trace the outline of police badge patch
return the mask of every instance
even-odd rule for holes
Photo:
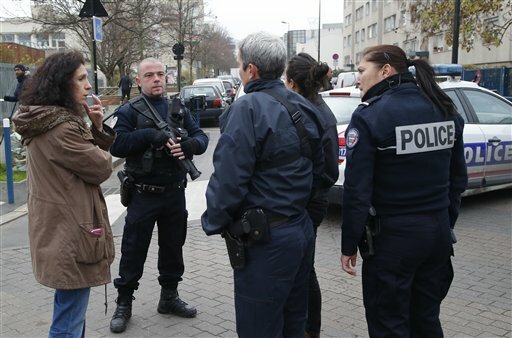
[[[357,129],[353,128],[352,128],[346,132],[346,146],[349,148],[353,148],[357,143],[359,139],[359,132]]]

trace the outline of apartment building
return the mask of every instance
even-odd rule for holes
[[[417,1],[407,0],[344,0],[343,45],[343,52],[341,61],[345,70],[354,70],[361,59],[362,52],[366,47],[379,44],[390,44],[399,46],[411,57],[417,57],[428,58],[431,63],[451,63],[452,55],[452,47],[447,45],[445,41],[446,31],[434,32],[433,36],[426,36],[415,26],[410,12],[411,6]],[[486,44],[476,38],[472,50],[468,52],[460,47],[458,53],[458,63],[465,65],[474,65],[480,67],[512,67],[512,31],[510,27],[500,46]],[[501,23],[502,17],[488,18]]]

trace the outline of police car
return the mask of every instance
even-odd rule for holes
[[[437,75],[444,76],[444,80],[438,84],[453,101],[458,111],[464,119],[465,123],[464,133],[465,155],[468,172],[468,186],[463,196],[512,187],[512,102],[497,94],[472,82],[462,81],[456,75],[460,75],[463,67],[459,65],[432,65]],[[343,189],[346,145],[345,140],[345,131],[350,119],[351,114],[360,102],[359,91],[356,87],[348,87],[328,91],[320,93],[335,115],[338,121],[339,153],[339,179],[330,191],[329,200],[331,204],[341,204],[343,195]]]

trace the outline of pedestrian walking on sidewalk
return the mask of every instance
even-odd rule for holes
[[[317,62],[313,57],[306,53],[300,53],[291,58],[287,65],[285,83],[286,87],[300,94],[313,103],[318,109],[319,113],[317,117],[322,126],[323,132],[321,136],[324,155],[325,167],[320,184],[313,187],[311,197],[306,207],[313,224],[314,233],[316,238],[318,227],[326,215],[329,204],[328,199],[329,189],[336,181],[339,175],[338,160],[338,143],[337,122],[333,113],[322,98],[319,92],[332,75],[332,71],[326,63]],[[306,328],[306,337],[315,338],[320,337],[321,323],[321,292],[314,266],[315,249],[314,251],[312,265],[309,281],[308,312],[308,318]]]
[[[110,151],[115,157],[126,158],[124,171],[131,188],[129,192],[131,199],[124,201],[127,210],[121,248],[122,254],[119,267],[119,277],[114,280],[114,285],[118,291],[117,306],[110,324],[110,330],[115,333],[124,332],[132,313],[132,303],[134,291],[138,289],[153,231],[156,222],[158,229],[158,239],[159,251],[158,258],[159,282],[161,286],[161,294],[157,309],[158,313],[171,314],[188,318],[196,316],[196,309],[179,298],[177,288],[184,272],[183,247],[186,238],[188,213],[186,209],[185,192],[187,177],[179,163],[205,152],[208,144],[208,137],[199,127],[186,107],[177,99],[170,101],[165,96],[165,74],[163,64],[154,58],[142,60],[139,66],[136,81],[142,90],[142,94],[121,107],[115,112],[112,125],[118,135]],[[164,131],[172,125],[184,132],[180,138],[174,140]]]
[[[26,74],[29,69],[29,68],[22,64],[15,64],[14,69],[17,81],[18,82],[14,92],[13,95],[5,95],[4,98],[5,101],[13,102],[17,102],[23,91],[25,82],[30,77]]]
[[[128,71],[127,70],[126,74],[121,77],[118,87],[121,89],[121,104],[123,104],[130,100],[130,94],[132,86],[132,81],[130,77],[130,72]]]
[[[202,216],[202,227],[207,235],[222,234],[226,240],[234,275],[236,326],[238,337],[304,337],[307,312],[308,283],[312,260],[314,241],[312,222],[306,210],[306,206],[311,196],[311,187],[318,184],[323,169],[323,152],[321,147],[319,126],[316,122],[317,108],[302,96],[286,88],[280,78],[286,66],[286,48],[280,38],[262,32],[249,35],[240,42],[237,58],[240,76],[247,94],[237,99],[220,120],[221,135],[213,158],[215,170],[210,179],[206,193],[207,209]]]
[[[84,337],[86,313],[91,287],[111,282],[110,265],[114,258],[114,245],[105,202],[100,185],[112,175],[112,158],[108,150],[115,138],[115,133],[109,126],[103,125],[103,110],[100,100],[94,96],[95,105],[87,106],[86,99],[91,89],[82,52],[73,51],[51,55],[45,59],[20,97],[20,107],[13,117],[14,126],[27,150],[27,164],[29,237],[33,271],[38,282],[55,290],[53,318],[48,337]],[[85,121],[87,116],[93,124],[89,127]]]
[[[363,259],[362,268],[363,300],[370,337],[444,337],[439,318],[441,302],[447,294],[454,275],[451,261],[454,239],[452,230],[458,217],[462,193],[468,184],[463,137],[464,120],[457,112],[452,100],[436,84],[431,66],[424,59],[410,60],[401,48],[393,45],[376,45],[364,50],[358,68],[359,76],[357,80],[363,101],[354,112],[345,134],[347,150],[343,201],[342,246],[341,268],[346,272],[354,276],[358,248]],[[412,65],[416,70],[415,78],[408,70]]]

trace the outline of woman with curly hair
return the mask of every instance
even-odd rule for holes
[[[53,318],[48,337],[85,337],[85,318],[91,287],[111,282],[110,265],[114,258],[114,244],[105,201],[100,186],[112,174],[112,158],[108,151],[115,138],[114,130],[103,124],[103,108],[99,99],[93,95],[95,103],[89,107],[86,100],[91,89],[83,55],[77,51],[53,54],[45,59],[28,83],[20,99],[21,106],[13,118],[16,131],[22,136],[22,142],[27,148],[29,238],[33,270],[36,280],[43,285],[55,289]],[[90,127],[86,118],[91,121]]]

